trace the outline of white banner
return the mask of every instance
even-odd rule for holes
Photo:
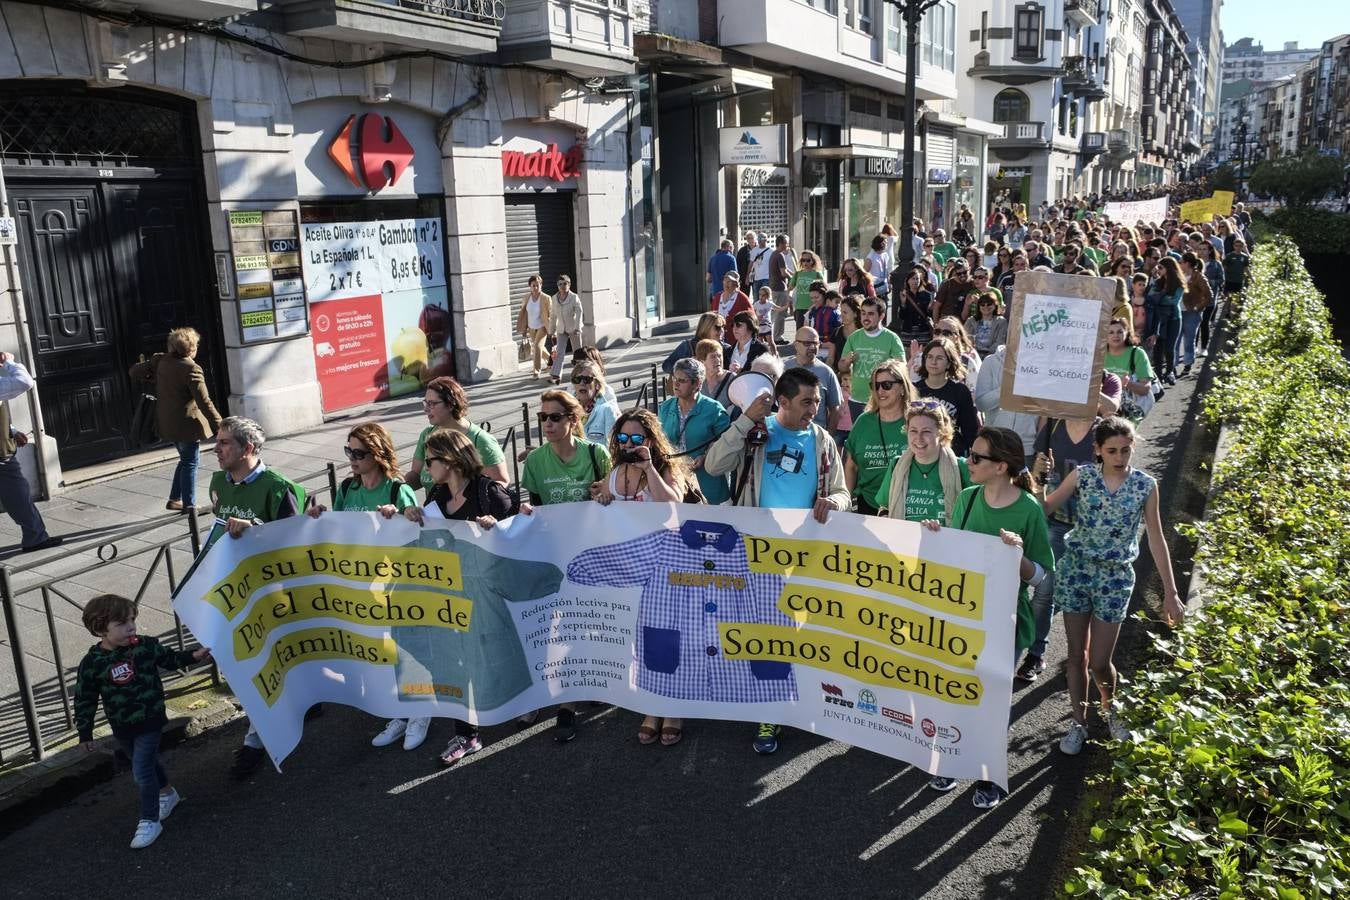
[[[1133,227],[1139,221],[1158,224],[1168,217],[1170,195],[1147,200],[1110,202],[1105,204],[1104,213],[1112,222]]]
[[[731,126],[719,128],[719,160],[721,165],[782,165],[788,162],[787,156],[786,125],[761,125],[757,126]]]
[[[909,522],[835,512],[822,527],[807,512],[639,503],[548,506],[484,532],[467,523],[430,520],[426,527],[369,513],[328,513],[252,527],[240,539],[218,539],[176,595],[174,609],[211,651],[278,766],[300,741],[304,712],[316,702],[344,703],[383,717],[445,716],[491,725],[563,701],[603,701],[653,715],[779,723],[823,734],[947,776],[1005,783],[1019,553],[995,538],[948,528],[934,535]]]

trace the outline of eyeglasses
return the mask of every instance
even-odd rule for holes
[[[889,391],[895,389],[899,382],[899,381],[893,379],[882,381],[883,380],[874,381],[873,384],[874,388],[880,391]]]
[[[799,340],[794,343],[807,348],[817,348],[821,345],[819,341],[805,341]]]
[[[953,277],[969,277],[969,272],[965,269],[954,269],[952,273]]]
[[[536,414],[540,423],[547,421],[555,424],[571,418],[569,414],[563,413],[548,413],[540,412]]]
[[[994,457],[980,454],[972,450],[968,454],[967,458],[969,464],[978,464],[984,462],[995,462]]]
[[[445,405],[448,401],[440,400],[428,401],[424,399],[422,403],[423,408],[429,409],[430,408],[439,405]]]
[[[973,278],[980,280],[987,280],[990,276],[986,273],[979,273],[974,275],[973,274]]]
[[[580,385],[587,386],[592,384],[595,380],[594,376],[582,375],[573,375],[571,378],[571,383],[575,385]]]
[[[644,435],[640,434],[632,434],[620,432],[614,435],[616,441],[620,446],[625,446],[631,443],[635,447],[644,445],[646,439]]]
[[[371,451],[364,449],[355,449],[349,446],[344,446],[344,454],[349,460],[362,461],[371,456]]]

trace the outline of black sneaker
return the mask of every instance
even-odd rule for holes
[[[761,723],[758,727],[753,743],[754,752],[764,755],[770,755],[776,752],[778,748],[778,736],[780,732],[780,726],[770,723]]]
[[[975,793],[972,798],[972,802],[975,807],[981,809],[991,809],[1003,802],[1009,794],[1001,788],[988,781],[977,781]]]
[[[1034,683],[1045,668],[1045,664],[1042,658],[1028,653],[1016,671],[1015,676],[1016,680],[1030,683]]]
[[[1177,382],[1177,378],[1174,372],[1169,371],[1164,377],[1164,381],[1170,386],[1174,386]]]
[[[557,715],[553,732],[554,740],[559,743],[566,743],[571,741],[575,738],[577,733],[575,720],[576,716],[574,711],[566,709],[559,709]]]
[[[260,766],[266,755],[264,749],[256,748],[245,745],[235,750],[229,772],[232,777],[238,780],[244,779]]]
[[[1181,375],[1185,377],[1190,375],[1192,370],[1192,365],[1184,365]]]

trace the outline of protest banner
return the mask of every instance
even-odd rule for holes
[[[823,527],[806,511],[643,503],[574,503],[543,507],[484,531],[468,523],[429,519],[425,527],[371,513],[335,513],[277,521],[216,542],[177,593],[173,607],[214,656],[277,766],[300,742],[304,711],[317,702],[341,702],[382,717],[443,716],[492,725],[545,706],[570,701],[602,701],[651,715],[777,723],[813,731],[950,777],[987,779],[1005,785],[1019,553],[996,538],[948,528],[932,534],[914,523],[835,512]]]
[[[1233,204],[1235,196],[1234,192],[1228,191],[1215,191],[1211,196],[1211,207],[1210,211],[1211,215],[1228,216],[1232,214]]]
[[[1211,221],[1212,198],[1205,198],[1184,203],[1180,206],[1179,217],[1180,221],[1196,224]]]
[[[1147,200],[1108,202],[1105,206],[1105,215],[1113,222],[1133,226],[1136,222],[1159,223],[1167,218],[1170,195]]]
[[[1017,273],[1009,315],[1008,339],[1000,401],[1002,409],[1060,418],[1092,418],[1096,416],[1105,348],[1105,333],[1117,295],[1117,279],[1028,271]]]

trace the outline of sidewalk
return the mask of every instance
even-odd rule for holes
[[[192,563],[185,518],[163,509],[176,462],[165,462],[134,472],[76,486],[54,499],[38,504],[50,532],[67,538],[64,546],[29,555],[17,554],[20,532],[8,516],[0,518],[0,564],[10,568],[19,630],[34,696],[48,741],[67,729],[57,675],[58,663],[71,672],[92,641],[81,622],[82,604],[97,593],[114,592],[134,597],[146,585],[139,618],[141,632],[172,640],[177,624],[170,605],[167,565],[180,577]],[[413,445],[426,422],[420,394],[335,414],[317,429],[267,440],[262,456],[266,463],[315,490],[327,491],[326,464],[335,462],[341,479],[348,466],[342,453],[346,432],[357,423],[375,420],[391,432],[405,471],[411,460]],[[521,402],[530,402],[531,418],[540,392],[550,387],[546,379],[534,380],[528,372],[465,387],[471,402],[470,418],[502,441],[514,425],[523,444]],[[610,383],[623,407],[631,405],[650,378],[650,372],[689,331],[613,346],[604,351]],[[28,740],[7,631],[0,631],[0,762],[8,764],[27,756]],[[217,463],[204,445],[198,476],[199,521],[204,533],[211,523],[206,490]],[[64,573],[77,573],[49,587],[51,619],[45,614],[42,591],[21,592]],[[181,536],[162,562],[153,548],[176,535]],[[107,544],[101,543],[125,530],[133,532]]]

